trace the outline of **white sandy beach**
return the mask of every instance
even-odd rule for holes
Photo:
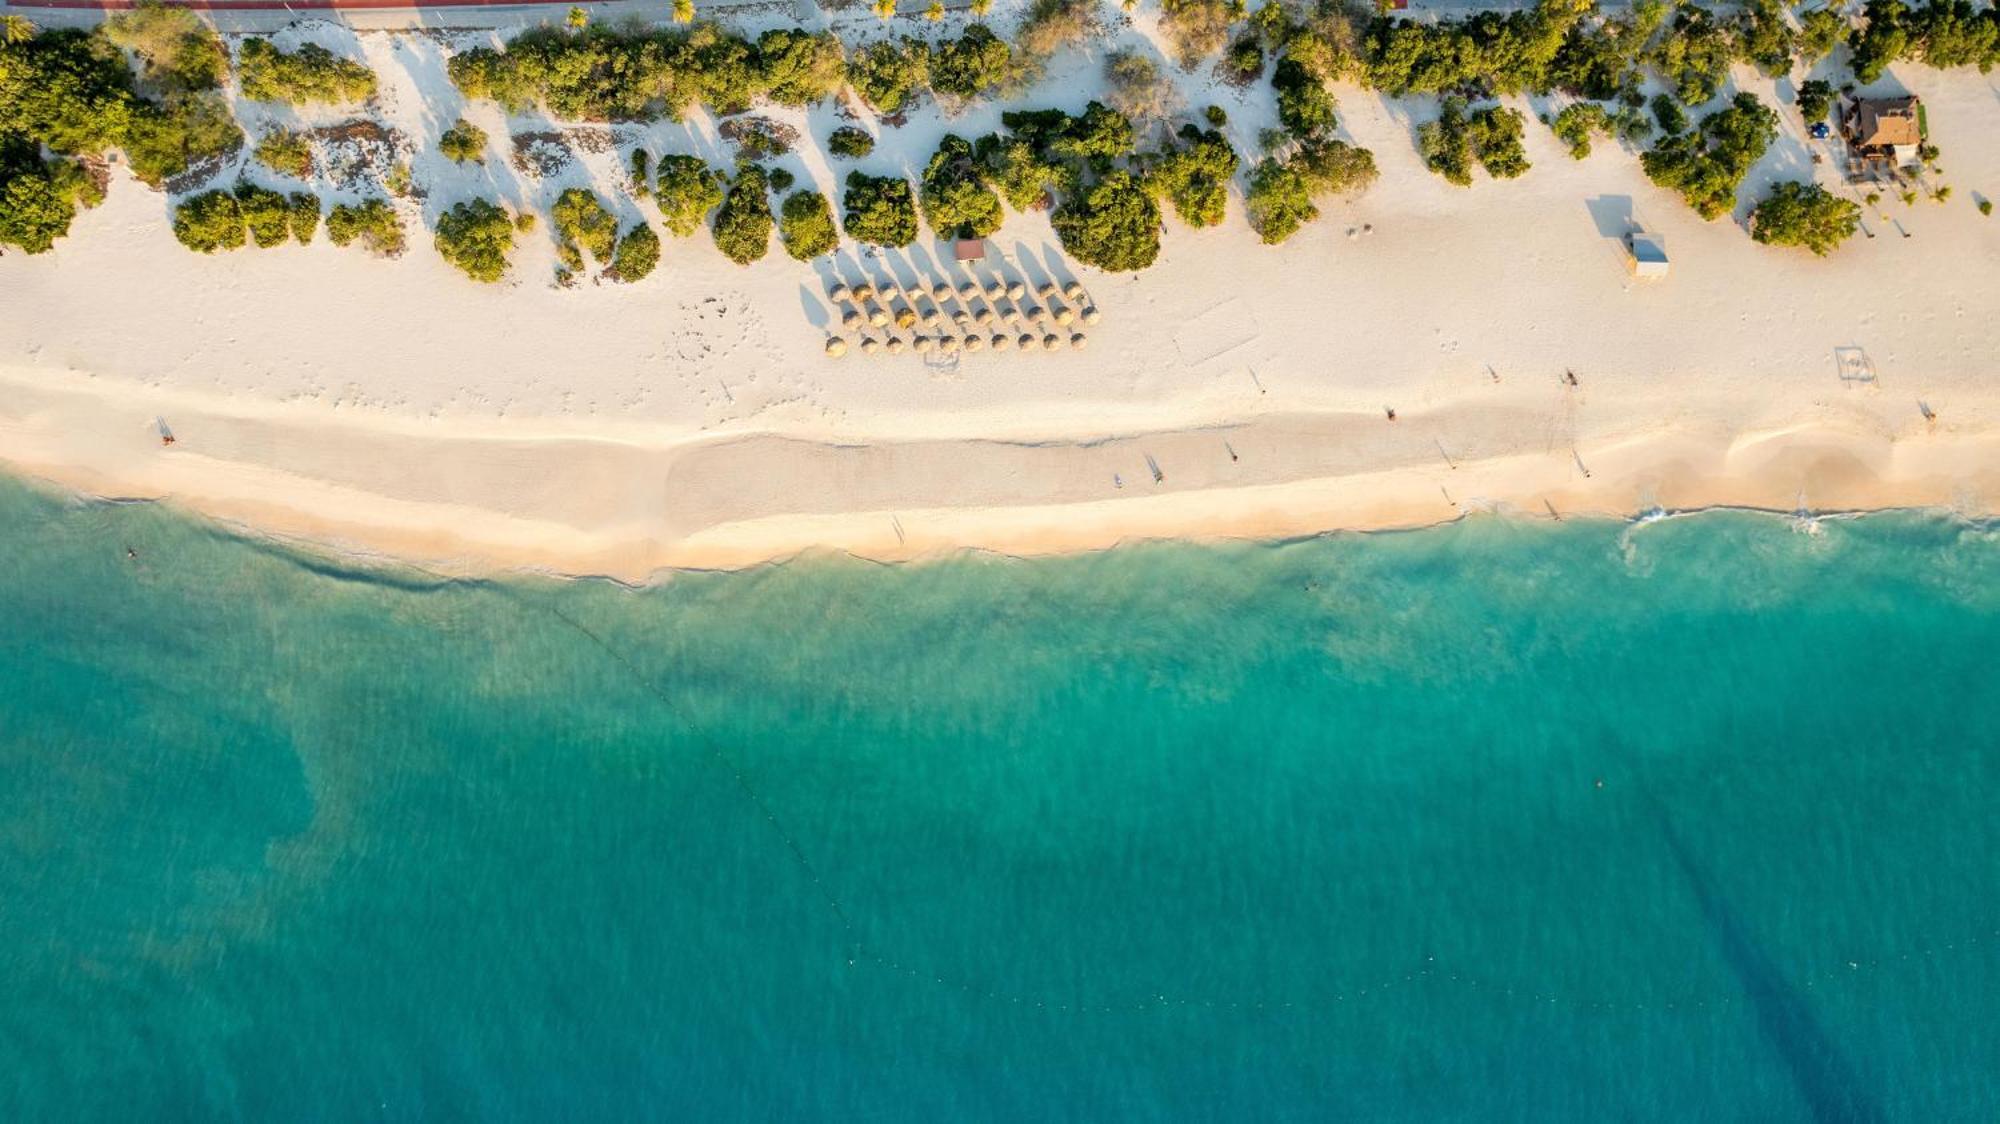
[[[200,257],[173,241],[168,200],[116,171],[110,197],[48,255],[0,259],[0,458],[20,472],[100,495],[155,498],[272,533],[469,572],[521,566],[640,579],[664,567],[738,566],[819,548],[895,560],[968,547],[1032,554],[1155,537],[1261,537],[1430,523],[1481,510],[1612,514],[1724,504],[1823,511],[1916,505],[1990,514],[2000,495],[2000,224],[1973,203],[2000,190],[2000,83],[1978,73],[1895,69],[1890,78],[1924,97],[1953,199],[1868,211],[1867,231],[1829,259],[1758,245],[1728,219],[1709,224],[1642,176],[1635,154],[1608,143],[1577,163],[1529,112],[1527,176],[1455,189],[1423,168],[1410,140],[1410,104],[1341,88],[1342,133],[1376,152],[1380,182],[1279,249],[1258,245],[1235,202],[1223,228],[1192,232],[1170,219],[1160,264],[1137,277],[1071,267],[1042,215],[1012,216],[994,242],[1007,278],[1082,282],[1103,314],[1086,352],[969,354],[949,373],[914,355],[823,357],[833,280],[962,281],[926,240],[905,252],[800,265],[779,251],[748,269],[728,263],[705,235],[668,243],[660,270],[641,283],[553,288],[547,234],[526,236],[503,285],[476,286],[439,260],[421,223],[473,193],[544,208],[565,187],[594,181],[609,201],[624,178],[617,150],[595,152],[540,180],[500,156],[463,170],[437,156],[434,138],[463,108],[442,72],[446,36],[365,31],[357,38],[385,85],[376,116],[404,133],[427,199],[404,203],[412,249],[394,262],[325,243]],[[990,132],[1002,107],[990,103],[949,121],[927,104],[861,163],[829,168],[815,149],[774,162],[834,197],[847,170],[919,169],[943,132]],[[1785,110],[1785,131],[1743,192],[1815,171],[1788,91],[1740,69],[1738,83]],[[1214,86],[1205,74],[1182,77],[1189,105],[1223,104],[1240,152],[1270,120],[1270,90]],[[1675,264],[1664,283],[1631,281],[1617,240],[1628,220],[1664,235]],[[1020,105],[1080,109],[1095,89],[1100,59],[1073,57]],[[619,132],[726,164],[712,121]],[[477,104],[464,113],[494,135],[558,127]],[[1839,348],[1861,348],[1875,369],[1872,384],[1841,378]],[[838,114],[769,112],[823,139]],[[354,32],[321,23],[281,36],[353,44]],[[244,105],[246,126],[273,111]],[[155,417],[178,436],[163,448]]]

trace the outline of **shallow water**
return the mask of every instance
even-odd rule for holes
[[[0,483],[0,1110],[10,1120],[244,1119],[1419,1120],[1990,1120],[2000,1115],[2000,735],[2000,533],[1909,514],[1820,523],[1720,512],[1647,524],[1470,522],[1428,531],[1237,547],[1153,546],[1037,562],[980,558],[894,569],[829,558],[730,575],[684,575],[641,592],[590,582],[446,583],[406,571],[360,570],[229,536],[156,507],[75,503]]]

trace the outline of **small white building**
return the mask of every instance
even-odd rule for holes
[[[1654,280],[1665,278],[1669,272],[1669,262],[1662,236],[1636,230],[1627,236],[1626,242],[1631,266],[1634,276],[1640,279]]]

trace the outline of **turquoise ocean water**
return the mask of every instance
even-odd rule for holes
[[[1645,524],[1468,522],[1431,531],[1236,547],[1155,546],[1037,562],[978,558],[895,569],[830,558],[630,590],[595,582],[444,583],[409,571],[356,569],[227,535],[156,507],[83,504],[0,483],[0,1117],[12,1120],[1736,1120],[1992,1121],[2000,1110],[2000,532],[1938,518],[1891,514],[1802,528],[1781,518],[1721,512]]]

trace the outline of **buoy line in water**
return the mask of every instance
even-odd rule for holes
[[[1421,966],[1364,986],[1340,989],[1329,999],[1300,1001],[1265,998],[1214,999],[1172,996],[1149,987],[1150,999],[1120,1003],[1060,1001],[1017,993],[919,968],[869,944],[852,915],[766,798],[745,775],[739,762],[714,738],[692,721],[668,692],[606,638],[553,604],[536,604],[609,657],[664,708],[721,771],[727,774],[752,808],[770,825],[835,919],[848,943],[848,966],[871,964],[889,973],[1006,1006],[1076,1014],[1144,1014],[1175,1010],[1251,1012],[1322,1010],[1362,1002],[1400,986],[1452,984],[1503,999],[1583,1013],[1722,1011],[1747,1004],[1748,998],[1738,993],[1691,999],[1640,1001],[1583,999],[1535,989],[1498,984],[1467,972],[1438,967],[1429,955]],[[1805,990],[1905,965],[1934,962],[1940,952],[1965,955],[1984,948],[2000,948],[2000,926],[1916,951],[1840,959],[1835,966],[1801,977],[1796,985]]]

